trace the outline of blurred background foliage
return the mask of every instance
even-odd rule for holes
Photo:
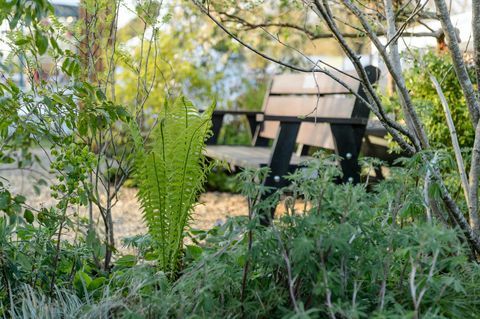
[[[407,57],[412,63],[412,67],[407,70],[406,75],[407,83],[426,129],[432,145],[436,147],[451,147],[452,144],[449,131],[446,123],[445,114],[439,98],[434,86],[429,75],[433,75],[439,82],[449,105],[459,141],[461,147],[472,147],[474,139],[474,130],[470,121],[465,99],[453,68],[452,60],[450,54],[446,53],[439,53],[431,50],[426,52],[421,52],[417,51]],[[473,65],[468,68],[472,80],[475,84],[475,81]]]

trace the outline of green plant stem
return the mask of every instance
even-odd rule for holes
[[[56,253],[54,259],[54,263],[53,272],[51,280],[50,291],[50,295],[53,297],[54,290],[57,271],[60,254],[61,236],[62,236],[63,226],[65,221],[65,217],[67,208],[67,204],[65,204],[65,206],[62,211],[62,215],[60,220],[59,231],[58,229],[56,248]]]

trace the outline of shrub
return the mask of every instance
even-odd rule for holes
[[[318,159],[289,177],[294,183],[281,191],[291,195],[286,202],[286,213],[270,227],[259,226],[257,217],[231,219],[222,226],[205,231],[192,231],[190,235],[195,245],[187,246],[183,260],[185,268],[173,284],[165,275],[138,258],[128,265],[122,261],[117,262],[108,286],[104,287],[95,302],[89,305],[84,316],[103,313],[113,317],[134,318],[180,317],[193,318],[263,318],[291,317],[297,318],[475,318],[480,310],[478,282],[480,278],[480,268],[468,260],[468,249],[462,242],[461,233],[427,221],[420,190],[416,186],[421,172],[411,159],[404,168],[395,168],[391,179],[384,181],[368,194],[364,185],[337,185],[331,181],[339,172],[330,160]],[[294,210],[294,203],[301,198],[310,198],[311,206],[299,211]],[[257,185],[246,182],[241,189],[245,193],[255,197],[258,193]],[[253,210],[258,212],[270,205],[269,200],[259,202],[252,199]],[[242,282],[247,261],[250,265],[243,296]],[[248,236],[251,230],[253,237],[253,244],[250,250]],[[145,240],[137,237],[138,247]]]
[[[454,70],[450,54],[439,54],[432,51],[429,51],[423,54],[417,52],[413,54],[412,66],[405,75],[408,87],[419,109],[419,113],[426,129],[432,145],[439,147],[451,146],[451,141],[445,117],[444,111],[437,93],[430,79],[430,74],[434,75],[440,83],[445,96],[449,105],[461,147],[468,147],[473,145],[474,133],[462,91]],[[472,79],[474,79],[474,72],[472,67],[469,71]]]

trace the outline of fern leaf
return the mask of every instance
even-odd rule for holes
[[[192,103],[184,98],[179,98],[171,106],[166,102],[159,123],[152,133],[152,140],[147,151],[137,156],[137,176],[139,184],[138,196],[149,231],[157,246],[159,267],[163,270],[172,274],[176,272],[180,254],[183,244],[183,235],[189,221],[198,193],[203,190],[203,186],[206,176],[207,164],[204,155],[205,140],[209,137],[211,124],[210,120],[214,109],[214,103],[200,115]]]

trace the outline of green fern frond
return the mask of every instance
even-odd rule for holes
[[[158,260],[160,268],[168,273],[175,274],[183,244],[183,234],[191,218],[191,215],[198,193],[202,191],[208,166],[204,154],[205,140],[210,136],[211,118],[214,108],[213,104],[204,112],[200,114],[190,101],[180,97],[171,105],[166,103],[160,119],[151,136],[152,140],[147,151],[139,151],[137,157],[137,176],[139,184],[138,196],[149,231],[158,248]]]

